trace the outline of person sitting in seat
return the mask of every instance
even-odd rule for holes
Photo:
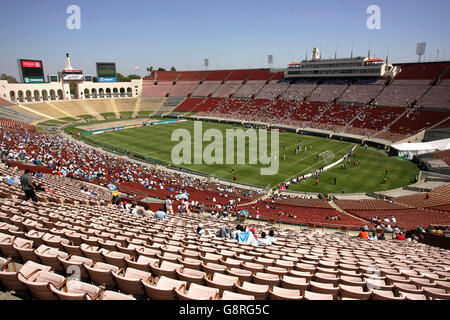
[[[214,219],[218,218],[218,217],[215,212],[211,212],[210,217],[210,219]],[[220,212],[219,214],[219,218],[221,216]]]
[[[228,212],[224,212],[223,215],[223,217],[222,218],[218,218],[220,219],[218,220],[229,221],[229,217],[227,216],[229,216]]]
[[[398,234],[395,238],[397,240],[404,240],[402,241],[406,240],[406,238],[404,234],[402,233]]]
[[[239,242],[256,246],[258,245],[258,243],[252,232],[250,231],[248,227],[246,227],[245,230],[240,232],[237,238],[238,242]]]
[[[156,210],[155,217],[155,218],[160,219],[167,219],[166,211],[165,213],[162,209],[162,208],[161,206],[157,212]]]
[[[146,206],[145,204],[144,209],[143,215],[146,217],[153,217],[155,215],[153,211],[152,212],[147,204]]]
[[[369,236],[369,240],[375,241],[378,240],[377,235],[376,236],[375,232],[371,232],[373,233]]]
[[[262,232],[260,238],[256,241],[258,241],[258,246],[264,246],[271,245],[271,240],[267,238],[266,233],[264,232]]]
[[[254,236],[256,240],[257,238],[258,240],[258,234],[257,236],[255,228],[251,228],[250,230]]]
[[[271,244],[275,243],[277,240],[275,236],[274,235],[274,230],[269,230],[269,235],[268,233],[267,239],[270,240]]]
[[[218,231],[217,233],[217,237],[222,238],[231,238],[233,237],[232,232],[232,230],[225,227],[221,227]]]
[[[364,231],[364,230],[362,227],[361,230],[357,237],[363,239],[368,239],[368,232]]]
[[[203,223],[200,223],[196,229],[195,232],[198,234],[203,235],[201,234],[206,234],[206,229],[205,231]]]
[[[410,231],[407,231],[405,235],[404,235],[407,241],[412,241],[414,238],[413,234],[413,230],[408,230]]]
[[[138,215],[138,211],[136,203],[133,202],[133,203],[129,211],[133,216],[137,216]]]
[[[119,192],[117,188],[113,193],[112,202],[114,205],[117,201],[118,198],[119,200]]]
[[[243,225],[238,224],[232,234],[233,239],[236,239],[237,240],[240,233],[244,231],[243,227],[241,226]]]

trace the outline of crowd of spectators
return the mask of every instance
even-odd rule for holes
[[[261,194],[260,192],[254,192],[232,186],[209,182],[207,178],[193,176],[156,166],[148,166],[117,156],[113,156],[90,147],[86,147],[58,133],[39,133],[32,127],[11,125],[7,123],[0,122],[0,155],[4,161],[13,161],[29,163],[42,167],[50,168],[55,174],[98,184],[107,187],[114,185],[119,188],[125,183],[131,184],[135,186],[141,186],[143,191],[152,189],[165,198],[167,194],[176,195],[182,193],[190,193],[192,200],[208,203],[212,201],[205,198],[216,198],[218,202],[230,201],[235,202],[244,201]]]

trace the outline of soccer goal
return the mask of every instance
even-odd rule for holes
[[[334,152],[330,150],[326,150],[318,155],[318,161],[324,161],[322,162],[326,163],[330,162],[335,159],[335,157]]]

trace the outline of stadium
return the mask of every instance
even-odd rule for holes
[[[17,59],[20,82],[0,80],[0,294],[7,300],[231,300],[237,303],[252,300],[448,300],[450,296],[450,248],[448,239],[450,218],[450,60],[395,63],[371,55],[323,58],[317,46],[305,58],[278,68],[209,69],[207,60],[203,70],[149,70],[147,75],[120,82],[115,62],[90,62],[96,66],[96,76],[88,75],[72,53],[60,57],[58,74],[44,76],[45,59]],[[175,159],[177,149],[183,149],[181,162]],[[270,174],[261,173],[276,166],[276,171]]]

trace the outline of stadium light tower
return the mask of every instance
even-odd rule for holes
[[[419,57],[419,64],[421,60],[421,56],[424,55],[425,52],[426,42],[419,42],[421,43],[417,43],[416,52],[416,53]]]
[[[270,70],[272,68],[273,58],[273,54],[269,55],[268,56],[268,62]]]
[[[206,58],[204,60],[204,65],[207,71],[209,64],[209,60],[210,59]]]

